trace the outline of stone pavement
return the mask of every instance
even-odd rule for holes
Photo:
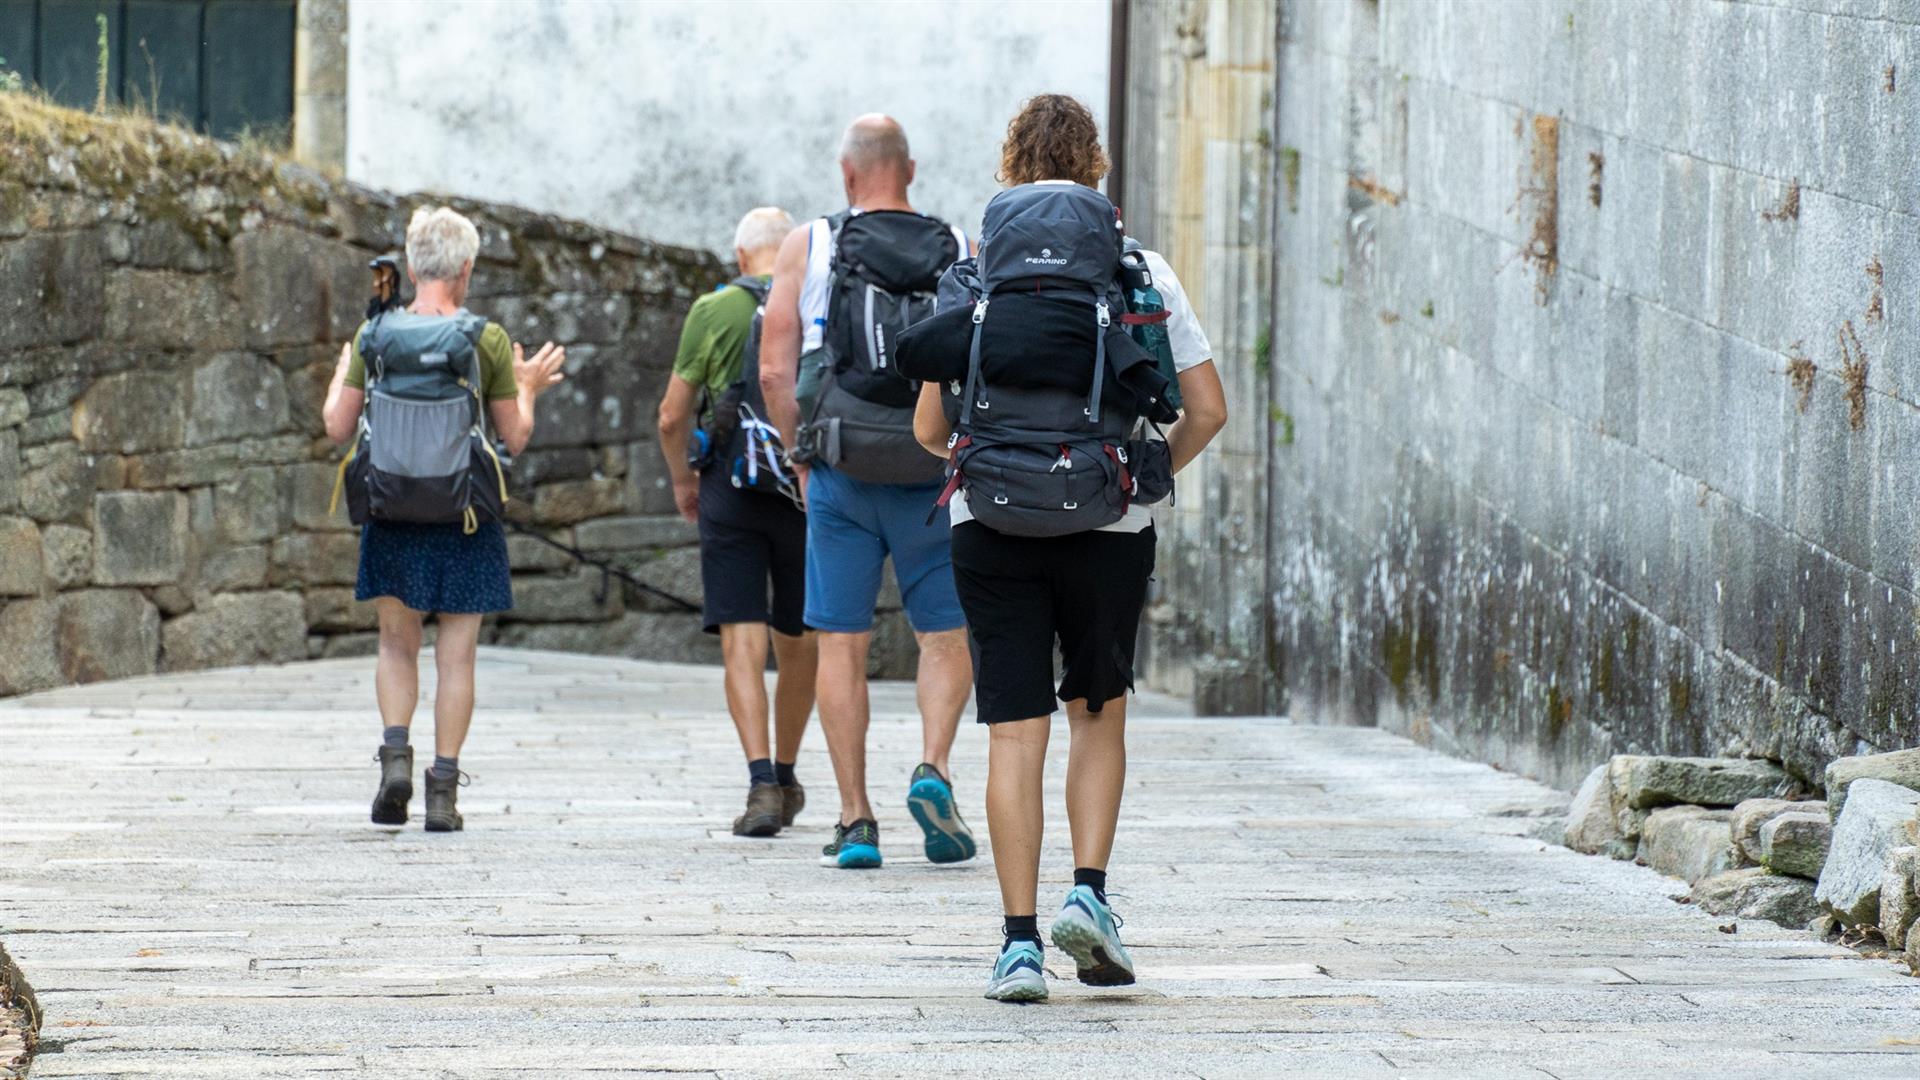
[[[744,779],[714,669],[488,649],[482,659],[482,712],[462,763],[477,777],[463,799],[470,832],[443,837],[367,823],[376,736],[367,660],[334,661],[93,685],[0,703],[0,932],[38,990],[48,1018],[34,1077],[442,1077],[827,1074],[1440,1077],[1756,1076],[1909,1077],[1920,1074],[1920,980],[1770,923],[1722,923],[1669,899],[1684,888],[1643,868],[1574,854],[1524,835],[1565,796],[1508,774],[1433,754],[1379,731],[1184,717],[1172,703],[1146,698],[1137,709],[1128,802],[1112,876],[1143,981],[1125,992],[1099,992],[1057,979],[1048,1005],[1000,1006],[978,996],[998,937],[997,893],[987,864],[935,869],[919,858],[901,793],[917,747],[909,687],[878,687],[873,742],[888,867],[873,873],[827,871],[814,860],[833,811],[824,743],[812,733],[800,766],[816,801],[792,834],[760,842],[727,836]],[[968,724],[955,757],[963,805],[984,837],[982,732]],[[1043,918],[1064,888],[1070,863],[1062,827],[1049,838]],[[1050,794],[1058,826],[1065,735],[1059,732]]]

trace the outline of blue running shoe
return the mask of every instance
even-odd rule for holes
[[[955,863],[971,859],[977,854],[977,846],[971,831],[960,817],[950,782],[932,765],[923,763],[913,772],[908,795],[908,809],[925,834],[925,855],[933,863]]]
[[[846,869],[878,868],[883,864],[878,844],[878,824],[870,819],[860,819],[849,825],[836,824],[832,841],[822,848],[821,865]]]
[[[1069,892],[1060,912],[1051,925],[1051,935],[1054,945],[1075,960],[1079,981],[1091,986],[1118,986],[1134,984],[1135,976],[1130,956],[1118,937],[1119,919],[1090,886],[1077,885]]]
[[[1030,1002],[1046,1000],[1049,993],[1042,968],[1043,951],[1037,942],[1024,939],[1007,939],[996,963],[985,996],[991,1000],[1010,1002]]]

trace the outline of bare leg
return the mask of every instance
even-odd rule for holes
[[[1111,854],[1124,787],[1126,770],[1125,728],[1127,699],[1124,695],[1106,702],[1100,714],[1088,713],[1085,698],[1066,703],[1071,736],[1066,786],[1066,800],[1076,868],[1105,870]]]
[[[1043,779],[1051,716],[989,725],[989,770],[986,796],[989,833],[1006,915],[1022,916],[1035,914],[1040,853],[1044,827]]]
[[[435,700],[435,753],[439,756],[457,759],[469,729],[475,702],[475,670],[477,643],[483,617],[476,614],[441,614],[436,617],[438,632],[435,645],[437,681]]]
[[[771,636],[778,669],[774,699],[775,727],[775,761],[791,765],[796,760],[814,706],[819,654],[817,637],[812,631],[797,637],[775,632]]]
[[[874,816],[866,794],[866,741],[869,723],[869,702],[866,671],[871,641],[871,632],[849,633],[819,633],[817,692],[820,717],[838,783],[841,802],[841,825]]]
[[[769,644],[769,630],[764,622],[722,624],[720,628],[726,701],[748,762],[769,758],[768,712],[769,706],[765,678],[765,668]]]
[[[966,629],[916,634],[920,651],[917,674],[917,698],[923,724],[923,761],[931,764],[950,780],[949,757],[959,720],[971,693],[973,673]]]
[[[419,698],[418,655],[421,647],[423,614],[408,608],[395,598],[383,597],[376,600],[379,634],[375,687],[378,706],[385,726],[409,727]]]

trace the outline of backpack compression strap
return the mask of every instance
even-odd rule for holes
[[[1123,313],[1118,320],[1124,325],[1130,326],[1137,325],[1154,325],[1167,322],[1172,312],[1165,310],[1157,312],[1144,314],[1138,313]]]

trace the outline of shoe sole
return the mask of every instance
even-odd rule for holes
[[[1002,1002],[1023,1003],[1042,1001],[1048,999],[1049,993],[1043,977],[1038,977],[1023,971],[991,983],[984,996],[988,999]]]
[[[761,838],[776,836],[783,826],[778,815],[764,815],[750,819],[744,819],[734,824],[733,831],[734,836]]]
[[[426,820],[424,828],[428,832],[450,832],[463,831],[463,821],[457,819],[452,821],[430,817]]]
[[[929,861],[940,864],[960,862],[972,859],[977,853],[977,844],[955,812],[950,787],[934,778],[926,778],[911,784],[908,796],[908,809],[925,834],[924,849]]]
[[[1113,960],[1106,951],[1106,939],[1086,916],[1069,910],[1056,918],[1051,927],[1052,943],[1075,961],[1079,981],[1087,985],[1105,987],[1131,985],[1136,981],[1133,969]]]
[[[882,865],[882,857],[878,848],[873,845],[846,845],[835,855],[822,855],[822,865],[843,869],[866,869],[877,868]]]
[[[371,819],[375,824],[390,825],[406,825],[409,814],[408,808],[412,794],[411,781],[404,780],[392,785],[383,785],[372,804]]]

